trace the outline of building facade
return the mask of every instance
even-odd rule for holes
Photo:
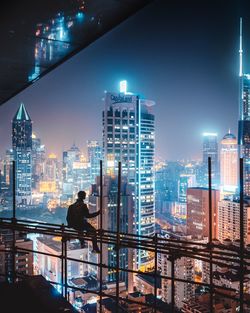
[[[140,235],[153,236],[155,231],[155,219],[154,192],[155,188],[154,183],[155,136],[155,119],[152,108],[155,102],[143,99],[138,95],[125,92],[115,93],[107,92],[105,96],[105,108],[103,112],[103,144],[105,171],[107,175],[116,175],[118,168],[118,162],[121,161],[122,167],[122,175],[126,177],[133,188],[133,192],[135,209],[135,217],[134,221],[136,233]],[[138,268],[146,269],[150,265],[148,252],[142,250],[137,256],[135,261]]]
[[[212,186],[216,188],[219,184],[219,167],[218,148],[217,133],[203,133],[203,162],[204,172],[205,184],[204,184],[207,188],[208,184],[208,159],[210,156],[211,160],[211,172]]]
[[[35,259],[34,266],[36,274],[40,274],[44,276],[46,280],[58,283],[57,287],[60,292],[61,285],[60,287],[62,276],[62,270],[60,257],[61,253],[61,237],[53,237],[45,236],[43,237],[38,237],[36,240],[36,249],[44,254],[40,254],[35,255]],[[88,260],[88,249],[81,249],[79,242],[71,240],[70,242],[67,242],[67,257],[69,258],[76,259],[76,261],[68,260],[67,265],[67,279],[68,281],[73,278],[82,277],[88,273],[89,269],[88,265],[82,263],[78,261],[83,260]]]
[[[90,183],[94,185],[96,177],[100,175],[100,160],[102,160],[102,148],[99,142],[95,140],[88,140],[87,143],[88,156],[89,168],[89,175]]]
[[[103,176],[103,223],[102,228],[105,230],[115,232],[117,231],[117,177]],[[134,215],[133,208],[134,207],[133,202],[132,190],[131,186],[127,183],[125,178],[123,177],[121,187],[120,223],[120,233],[133,233],[133,226],[134,228],[133,219]],[[116,282],[116,274],[115,270],[117,258],[116,257],[116,252],[113,244],[103,244],[103,263],[108,265],[108,268],[103,268],[103,279],[107,282]],[[97,176],[96,184],[92,184],[89,199],[89,206],[90,212],[97,212],[100,208],[100,180]],[[133,249],[121,248],[119,254],[120,254],[119,263],[120,267],[126,269],[133,269]],[[120,271],[119,276],[121,282],[125,282],[128,290],[132,291],[132,274],[124,271]],[[100,223],[100,217],[98,222]],[[100,229],[100,226],[96,227]]]
[[[202,239],[205,237],[209,237],[209,190],[206,188],[197,187],[195,188],[188,188],[187,191],[187,235],[191,235],[193,238]],[[217,225],[218,203],[220,194],[221,193],[217,190],[212,189],[212,217],[213,221],[212,232],[212,238],[217,238]]]
[[[224,199],[219,202],[218,211],[218,237],[219,241],[224,242],[224,240],[228,239],[233,242],[240,239],[240,204],[239,197],[229,197],[226,199]],[[245,244],[250,244],[250,201],[245,199],[244,202],[244,230]]]
[[[250,74],[245,74],[243,70],[243,56],[242,33],[242,19],[240,19],[240,35],[239,64],[239,112],[238,133],[239,155],[243,158],[244,166],[244,196],[250,196]]]
[[[220,156],[220,180],[221,190],[225,191],[234,192],[236,191],[238,182],[238,149],[237,140],[235,136],[230,131],[225,135],[221,141]]]
[[[14,159],[16,162],[16,203],[17,207],[24,207],[31,204],[32,196],[32,122],[30,117],[23,103],[21,103],[18,110],[15,115],[12,121],[12,146],[14,155]]]
[[[194,260],[190,258],[184,257],[175,260],[174,274],[176,278],[186,279],[192,281],[194,278]],[[184,282],[177,281],[175,284],[175,294],[174,296],[175,300],[175,304],[178,309],[182,309],[184,301],[188,301],[193,297],[195,293],[195,289],[193,284],[184,283]],[[171,259],[167,255],[159,253],[158,265],[158,269],[159,269],[162,275],[171,277],[172,273]],[[167,303],[171,303],[172,295],[171,280],[163,278],[161,285],[161,297],[163,301]]]
[[[37,189],[39,185],[40,180],[43,179],[45,167],[44,161],[45,163],[45,147],[46,146],[41,143],[41,139],[37,137],[36,133],[32,133],[32,188]]]

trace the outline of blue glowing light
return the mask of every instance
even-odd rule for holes
[[[205,132],[204,131],[203,136],[206,136],[217,137],[217,133],[211,133]]]
[[[125,80],[121,81],[120,82],[120,92],[123,93],[127,93],[127,81]]]
[[[35,65],[34,70],[32,74],[28,76],[28,81],[31,82],[29,81],[33,81],[37,79],[38,79],[38,78],[40,74],[40,67],[37,65]]]
[[[76,17],[80,20],[82,20],[84,17],[84,13],[82,12],[78,12],[76,15]]]

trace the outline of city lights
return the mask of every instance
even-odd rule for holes
[[[54,146],[48,148],[44,128],[40,126],[36,113],[29,115],[28,104],[21,102],[12,115],[11,146],[0,159],[0,216],[9,220],[11,226],[18,225],[17,231],[10,228],[15,245],[11,245],[5,233],[0,231],[0,261],[3,252],[10,251],[10,247],[15,247],[13,258],[7,257],[0,265],[0,270],[8,277],[12,264],[13,271],[25,275],[41,275],[56,286],[57,290],[80,312],[88,312],[89,308],[98,309],[103,292],[102,307],[114,313],[114,301],[129,312],[136,309],[131,299],[136,301],[141,310],[144,305],[155,306],[155,312],[178,312],[188,313],[195,309],[199,313],[219,310],[232,313],[238,312],[240,296],[247,299],[250,293],[250,278],[247,265],[250,248],[250,74],[244,73],[243,60],[243,21],[240,17],[240,27],[238,64],[239,68],[239,119],[237,136],[229,130],[221,130],[219,125],[211,127],[203,121],[202,128],[206,132],[197,131],[194,135],[199,141],[199,156],[173,159],[160,156],[157,144],[166,135],[158,132],[160,103],[148,99],[137,92],[129,93],[127,80],[120,81],[117,90],[105,90],[103,99],[101,94],[106,86],[99,85],[100,92],[97,96],[100,106],[95,108],[99,120],[98,125],[90,119],[87,110],[79,127],[77,123],[75,140],[64,123],[55,119],[54,124],[66,140],[61,143],[61,152]],[[62,11],[47,22],[38,25],[34,32],[37,38],[34,57],[34,67],[29,79],[38,79],[41,63],[55,58],[54,41],[58,41],[58,49],[63,55],[69,48],[66,41],[72,36],[71,29],[76,23],[97,21],[99,16],[88,16],[79,9],[67,17]],[[68,218],[68,209],[77,200],[75,209],[79,214],[76,219],[81,221],[79,228],[73,228]],[[26,221],[33,223],[29,229],[37,232],[39,227],[40,234],[25,235],[21,228]],[[83,191],[86,206],[79,205],[79,191]],[[17,216],[17,223],[8,217],[14,212]],[[158,99],[157,92],[152,88],[153,99]],[[101,249],[92,249],[97,241]],[[87,221],[92,218],[89,225],[93,228],[86,229]],[[85,1],[79,1],[79,5],[85,7]],[[185,142],[180,140],[177,145],[184,146]],[[69,120],[71,116],[66,112],[64,117]],[[250,305],[246,302],[245,307],[250,311]],[[93,105],[86,95],[85,101]],[[174,127],[171,134],[174,139],[175,131]],[[72,116],[76,112],[71,106]],[[67,136],[72,140],[69,145]],[[36,250],[31,253],[33,245]],[[39,40],[44,36],[46,41]],[[82,221],[82,210],[85,215]],[[85,130],[88,140],[84,137]]]

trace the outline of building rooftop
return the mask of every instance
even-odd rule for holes
[[[57,252],[61,252],[61,238],[59,237],[52,237],[49,236],[45,237],[38,237],[37,240],[38,241],[49,247]],[[76,250],[81,249],[80,243],[77,241],[68,241],[67,244],[67,250]]]

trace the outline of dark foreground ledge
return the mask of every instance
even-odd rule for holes
[[[0,312],[11,313],[35,313],[63,313],[61,312],[70,313],[76,313],[77,311],[50,283],[48,283],[44,277],[40,275],[36,275],[25,279],[19,282],[13,284],[9,283],[0,283]]]

